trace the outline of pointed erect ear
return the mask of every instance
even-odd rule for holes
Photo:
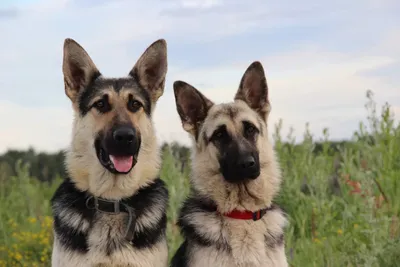
[[[263,119],[266,120],[270,110],[270,106],[268,98],[268,88],[264,70],[262,65],[259,61],[255,61],[248,67],[243,76],[241,80],[240,85],[235,97],[235,100],[242,100],[248,104],[250,108],[258,112]]]
[[[69,38],[64,40],[63,57],[63,71],[66,94],[74,103],[79,92],[80,92],[84,89],[96,78],[101,75],[97,68],[88,54],[77,42]]]
[[[137,62],[129,74],[136,79],[143,88],[149,92],[152,101],[155,102],[163,94],[165,83],[165,78],[167,71],[167,45],[165,39],[159,39],[149,46],[142,55]]]
[[[181,119],[183,128],[197,139],[198,132],[201,125],[204,121],[207,115],[209,109],[213,106],[213,102],[208,99],[196,89],[192,86],[182,81],[175,81],[173,85],[177,110],[179,115]]]

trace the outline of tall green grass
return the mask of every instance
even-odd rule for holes
[[[280,160],[284,178],[281,192],[276,200],[288,214],[290,224],[286,231],[286,251],[291,267],[318,266],[340,267],[345,266],[380,266],[389,267],[400,266],[400,127],[394,121],[387,104],[379,112],[369,92],[367,107],[367,123],[361,123],[350,144],[336,149],[329,144],[329,131],[324,129],[324,139],[315,141],[307,127],[301,143],[296,144],[292,133],[287,136],[289,144],[283,142],[281,131],[282,123],[276,125],[274,136],[275,148]],[[52,239],[51,232],[51,217],[49,200],[61,180],[59,179],[52,183],[41,183],[27,175],[27,166],[20,166],[16,177],[0,177],[0,266],[49,266]],[[168,185],[170,196],[168,212],[168,240],[171,256],[178,247],[182,239],[175,224],[179,207],[189,191],[188,170],[181,171],[181,166],[167,146],[164,151],[161,175]],[[317,141],[322,145],[319,153],[314,153]]]

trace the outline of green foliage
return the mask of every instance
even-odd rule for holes
[[[331,267],[354,266],[399,266],[400,258],[400,126],[395,122],[387,104],[378,112],[371,92],[367,92],[367,123],[360,123],[359,128],[350,141],[330,142],[328,129],[324,130],[322,139],[316,141],[306,126],[303,140],[299,143],[295,142],[292,129],[287,137],[287,142],[282,141],[282,121],[276,125],[274,135],[275,149],[281,164],[284,179],[281,192],[276,200],[289,215],[290,224],[286,231],[286,251],[291,266],[327,266]],[[49,266],[52,238],[51,226],[50,199],[55,189],[65,175],[62,152],[55,155],[39,153],[30,150],[26,152],[20,151],[10,151],[0,157],[0,266]],[[189,176],[190,150],[175,143],[162,145],[163,159],[161,177],[168,185],[170,197],[167,234],[171,257],[182,241],[176,222],[179,208],[189,191]]]
[[[288,255],[293,266],[399,266],[400,246],[400,226],[399,222],[400,206],[400,184],[398,180],[400,176],[400,127],[395,125],[388,105],[383,106],[381,115],[377,115],[375,103],[372,98],[372,92],[367,93],[368,127],[362,123],[351,141],[344,145],[339,143],[334,147],[327,141],[328,131],[325,129],[325,138],[320,141],[320,153],[314,154],[315,142],[306,127],[303,143],[294,146],[294,140],[289,135],[290,144],[281,144],[279,126],[275,132],[276,150],[282,165],[284,181],[281,193],[277,201],[288,211],[291,224],[287,232],[286,238]]]
[[[52,219],[50,215],[50,200],[55,190],[61,181],[61,178],[56,178],[51,184],[42,182],[37,179],[32,179],[29,175],[29,164],[22,164],[22,161],[17,161],[15,168],[16,172],[16,176],[0,177],[0,249],[0,266],[49,266],[49,262],[51,254],[52,236]]]

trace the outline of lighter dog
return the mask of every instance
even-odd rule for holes
[[[246,70],[235,97],[235,101],[231,103],[215,104],[189,84],[176,80],[174,87],[177,109],[184,129],[189,132],[194,144],[192,156],[192,174],[191,179],[192,191],[190,196],[183,205],[178,223],[185,240],[174,256],[170,266],[174,267],[284,267],[288,266],[285,254],[284,241],[284,228],[287,223],[285,215],[279,207],[273,203],[273,198],[279,191],[281,179],[280,169],[268,136],[267,120],[270,110],[270,104],[268,98],[268,89],[264,71],[260,62],[254,62]]]

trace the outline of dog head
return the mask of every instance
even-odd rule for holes
[[[123,78],[107,78],[102,75],[87,53],[78,43],[71,39],[65,39],[64,46],[63,71],[66,95],[70,98],[75,114],[72,143],[67,156],[67,168],[71,177],[79,188],[83,190],[89,190],[92,194],[109,198],[121,198],[131,195],[141,186],[156,176],[158,172],[160,159],[151,117],[157,100],[163,93],[167,68],[167,50],[165,40],[161,39],[155,42],[147,48],[127,76]]]
[[[274,196],[279,189],[280,179],[280,173],[273,149],[268,137],[267,119],[270,111],[270,105],[268,97],[268,89],[264,70],[260,62],[254,62],[248,68],[244,74],[233,102],[229,103],[215,104],[196,89],[187,83],[180,81],[174,82],[174,90],[177,108],[184,129],[189,132],[194,142],[194,147],[192,165],[192,183],[198,192],[212,198],[216,203],[219,209],[224,212],[234,209],[241,209],[256,210],[270,205]]]

